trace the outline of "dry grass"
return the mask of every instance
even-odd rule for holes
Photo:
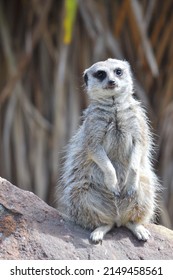
[[[73,9],[73,18],[70,22],[70,13],[62,0],[35,0],[29,1],[19,0],[9,1],[1,0],[0,5],[0,59],[1,63],[0,72],[0,175],[22,187],[31,190],[51,204],[54,199],[54,187],[58,178],[62,150],[78,125],[81,112],[87,105],[87,98],[83,90],[82,71],[95,61],[112,57],[126,59],[131,63],[134,75],[136,94],[147,108],[157,137],[158,147],[156,157],[158,173],[163,180],[164,192],[163,207],[165,211],[161,222],[173,228],[173,147],[172,143],[173,133],[173,81],[172,77],[173,69],[173,19],[172,15],[173,7],[173,2],[169,0],[159,3],[155,0],[106,0],[98,0],[78,1],[76,13]]]

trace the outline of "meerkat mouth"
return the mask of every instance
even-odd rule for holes
[[[111,90],[116,88],[117,86],[117,84],[109,84],[103,89],[109,90],[110,89]]]
[[[115,89],[113,88],[117,87],[117,83],[113,80],[109,80],[105,88],[106,89]]]

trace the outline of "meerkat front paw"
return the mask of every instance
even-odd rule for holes
[[[129,189],[128,187],[126,191],[126,195],[128,198],[132,198],[135,197],[137,191],[137,187],[134,185],[130,186]]]
[[[119,197],[120,195],[120,189],[119,189],[117,177],[115,173],[111,174],[107,174],[105,177],[105,184],[107,187],[114,195]]]
[[[132,187],[125,188],[121,193],[121,198],[123,199],[130,200],[130,201],[135,197],[137,192],[137,188],[134,186],[130,186]]]
[[[124,197],[128,199],[130,199],[128,198],[133,199],[136,195],[137,191],[139,187],[139,182],[136,180],[131,180],[126,186],[124,190]]]

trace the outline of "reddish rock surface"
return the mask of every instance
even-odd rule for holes
[[[34,194],[30,192],[19,189],[4,179],[0,178],[0,259],[88,259],[111,259],[126,260],[131,259],[135,260],[140,259],[173,259],[173,231],[161,226],[149,224],[148,228],[153,236],[146,242],[138,241],[126,228],[116,228],[107,235],[101,245],[92,245],[88,240],[90,232],[79,227],[70,222],[64,221],[55,209],[49,206]]]

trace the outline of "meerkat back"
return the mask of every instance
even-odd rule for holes
[[[58,190],[59,204],[63,206],[61,209],[69,219],[86,228],[93,230],[90,237],[93,242],[100,242],[106,233],[115,226],[119,226],[123,225],[130,229],[139,240],[147,241],[151,233],[143,226],[152,219],[154,213],[156,197],[156,190],[158,186],[158,181],[152,167],[152,139],[146,115],[140,104],[133,96],[133,82],[130,67],[128,62],[114,59],[109,59],[94,64],[84,72],[84,79],[86,86],[86,90],[90,100],[90,104],[84,112],[83,118],[83,122],[67,147],[66,157]]]

